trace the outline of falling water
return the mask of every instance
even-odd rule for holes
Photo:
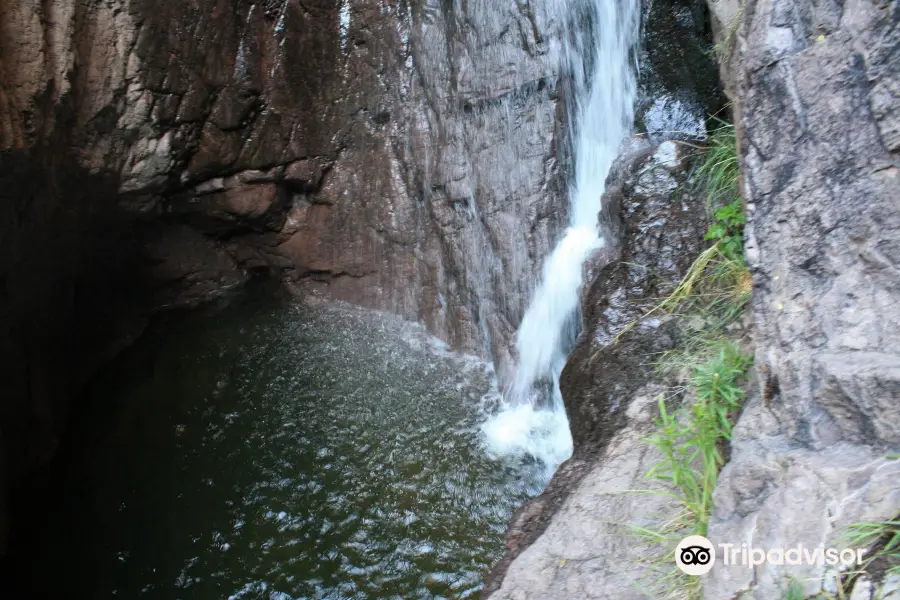
[[[606,177],[622,142],[633,126],[636,79],[633,50],[638,38],[639,10],[637,0],[579,0],[574,3],[565,46],[565,58],[572,82],[568,113],[574,117],[570,119],[569,141],[574,155],[575,173],[569,188],[570,224],[551,255],[545,261],[541,283],[536,290],[517,333],[518,364],[515,379],[506,394],[502,409],[483,426],[490,448],[498,454],[529,454],[543,461],[551,471],[572,452],[572,441],[558,383],[559,376],[578,331],[579,290],[584,262],[590,254],[604,245],[597,221]]]

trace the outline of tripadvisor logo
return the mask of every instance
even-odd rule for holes
[[[706,537],[694,535],[684,538],[677,546],[675,552],[675,561],[679,569],[687,575],[698,576],[708,573],[715,563],[716,555],[714,546]]]
[[[722,563],[725,567],[737,566],[752,569],[762,564],[781,565],[821,565],[836,566],[840,563],[843,567],[862,566],[865,549],[857,548],[826,548],[822,545],[812,548],[806,547],[800,544],[790,548],[772,548],[768,549],[752,546],[748,543],[739,545],[728,543],[719,544]],[[685,538],[677,546],[675,552],[675,561],[678,568],[686,574],[693,576],[705,575],[711,570],[716,561],[716,552],[712,543],[706,537],[693,535]]]

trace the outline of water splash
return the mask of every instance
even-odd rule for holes
[[[484,424],[483,429],[490,451],[499,454],[530,455],[542,461],[551,473],[572,451],[572,441],[558,383],[560,374],[578,331],[579,292],[584,262],[592,252],[604,246],[597,222],[606,177],[623,141],[633,126],[636,91],[635,47],[639,29],[639,6],[637,0],[581,0],[570,4],[570,16],[564,51],[572,87],[567,111],[570,116],[569,142],[574,155],[575,173],[568,191],[570,206],[570,225],[544,265],[542,277],[517,333],[516,344],[519,358],[515,378],[506,393],[497,413]]]
[[[339,11],[339,25],[341,45],[342,50],[346,50],[350,27],[350,20],[351,16],[350,9],[350,0],[341,0]]]

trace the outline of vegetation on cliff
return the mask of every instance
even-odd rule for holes
[[[647,479],[663,482],[665,491],[657,492],[672,497],[679,507],[677,514],[664,515],[657,527],[630,526],[635,535],[664,550],[654,555],[657,579],[649,584],[665,597],[701,598],[700,579],[685,576],[671,565],[676,545],[686,535],[705,535],[713,507],[712,495],[721,469],[727,461],[728,445],[744,397],[743,382],[754,357],[732,335],[728,328],[742,317],[749,300],[752,286],[743,253],[743,227],[746,222],[739,185],[739,168],[735,130],[732,124],[721,122],[709,136],[695,169],[692,185],[706,197],[710,223],[705,238],[713,244],[699,255],[677,287],[644,315],[664,313],[682,321],[685,341],[657,358],[657,369],[678,384],[657,398],[659,415],[654,421],[656,431],[643,440],[658,451],[662,458],[646,474]]]

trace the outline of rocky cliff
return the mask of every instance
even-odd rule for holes
[[[889,520],[900,513],[900,475],[897,400],[900,395],[900,318],[894,305],[900,291],[900,203],[900,128],[900,3],[870,1],[834,2],[751,0],[711,0],[724,83],[733,101],[747,222],[744,246],[753,281],[751,312],[732,335],[755,344],[755,362],[729,450],[730,455],[716,486],[708,536],[715,543],[749,544],[759,548],[845,546],[842,537],[851,523]],[[640,543],[634,526],[656,528],[683,509],[673,498],[651,492],[669,489],[644,477],[661,456],[642,439],[656,431],[654,398],[674,384],[646,364],[678,340],[678,328],[663,319],[646,319],[634,331],[625,329],[647,288],[628,279],[639,275],[633,253],[671,276],[681,254],[697,248],[684,242],[677,219],[658,245],[651,225],[671,221],[672,213],[637,228],[628,226],[628,218],[667,204],[635,194],[634,170],[611,174],[611,211],[624,211],[625,233],[621,254],[592,274],[584,297],[585,329],[563,373],[562,388],[576,443],[575,456],[563,466],[546,494],[523,509],[507,535],[512,557],[504,578],[488,588],[492,598],[661,598],[652,585],[673,567],[653,562],[653,546]],[[717,564],[701,584],[705,599],[815,597],[900,598],[900,581],[876,563],[866,574],[839,572],[825,565],[741,567]],[[673,187],[659,192],[678,206]],[[665,592],[686,595],[686,587]]]
[[[535,263],[565,215],[555,191],[559,20],[543,6],[510,8],[443,4],[252,2],[211,0],[197,3],[116,2],[86,6],[63,3],[45,7],[9,2],[4,9],[2,150],[48,149],[55,156],[67,149],[73,163],[90,174],[110,178],[118,209],[184,223],[210,238],[242,268],[275,268],[287,279],[328,290],[328,294],[420,319],[457,346],[480,351],[487,335],[502,336],[521,311]],[[508,298],[491,297],[491,289],[508,290]]]
[[[900,3],[860,1],[833,3],[747,1],[731,61],[741,135],[742,168],[749,223],[745,243],[754,283],[752,307],[756,333],[756,376],[761,393],[750,397],[735,431],[730,464],[725,467],[715,494],[716,511],[710,524],[710,539],[750,540],[762,547],[824,544],[841,548],[840,533],[850,522],[887,520],[900,513],[900,462],[886,458],[900,447],[900,418],[896,409],[900,391],[900,317],[895,304],[900,291],[900,18]],[[784,591],[788,574],[803,582],[806,595],[835,588],[834,573],[821,566],[794,568],[764,566],[755,570],[715,569],[704,587],[708,598],[773,598]],[[863,577],[853,598],[872,598],[872,586]]]
[[[387,310],[421,322],[458,348],[505,361],[507,342],[523,312],[541,261],[566,217],[566,199],[559,193],[561,105],[559,42],[561,22],[551,3],[353,2],[278,0],[39,2],[4,0],[0,7],[0,355],[6,389],[0,404],[4,457],[0,478],[8,483],[54,454],[73,393],[99,364],[140,331],[150,314],[161,306],[195,305],[224,295],[254,272],[270,273],[298,290]]]

